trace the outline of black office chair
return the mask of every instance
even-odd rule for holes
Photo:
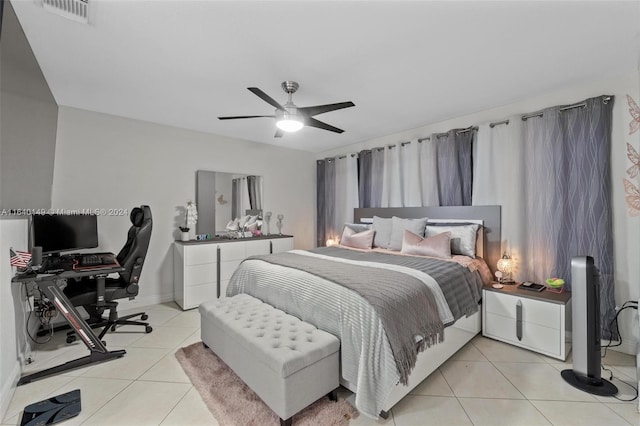
[[[149,206],[143,205],[132,210],[130,216],[132,225],[128,232],[127,241],[116,257],[120,265],[126,269],[119,273],[119,278],[90,277],[75,281],[70,281],[63,291],[74,306],[82,306],[91,317],[86,321],[93,328],[103,327],[98,339],[103,337],[110,328],[113,332],[118,325],[136,325],[145,326],[145,333],[151,333],[152,327],[146,322],[142,322],[149,317],[143,312],[119,317],[117,311],[118,299],[133,299],[140,292],[138,283],[150,241],[152,226],[152,218]],[[71,344],[76,338],[72,331],[67,337],[67,342]],[[109,318],[105,319],[102,315],[107,308],[109,312]],[[130,320],[140,315],[141,321]]]

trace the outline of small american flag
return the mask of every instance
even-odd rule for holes
[[[10,264],[19,268],[25,268],[29,265],[31,258],[31,254],[28,252],[19,251],[15,251],[10,247]]]

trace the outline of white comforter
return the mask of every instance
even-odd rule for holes
[[[341,342],[341,363],[342,383],[356,393],[356,408],[362,413],[373,418],[377,417],[389,395],[400,379],[394,358],[381,321],[371,305],[356,293],[337,284],[302,271],[268,263],[260,260],[250,259],[243,262],[232,277],[227,290],[227,296],[243,293],[252,295],[276,307],[337,336]],[[375,267],[391,269],[417,277],[433,290],[435,299],[444,301],[440,288],[429,275],[409,268],[375,263]],[[451,312],[445,303],[437,303],[441,320],[451,316]],[[321,255],[303,251],[292,251],[298,254],[326,257]],[[371,262],[355,262],[361,264]]]

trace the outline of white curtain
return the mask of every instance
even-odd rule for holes
[[[526,226],[522,221],[524,216],[524,139],[522,133],[522,121],[519,115],[508,118],[508,124],[498,124],[492,128],[489,124],[481,125],[477,133],[474,158],[473,205],[501,205],[502,227],[502,251],[508,253],[513,259],[517,269],[514,273],[515,278],[523,280],[531,279],[527,272],[522,270],[525,263],[522,251]],[[494,270],[497,265],[490,265]]]
[[[343,157],[335,159],[335,207],[334,222],[332,228],[332,237],[339,239],[345,222],[353,222],[353,218],[354,208],[359,207],[358,180],[358,172],[357,157],[354,153]]]
[[[438,178],[437,168],[436,145],[430,138],[412,142],[413,145],[417,142],[420,165],[420,174],[419,178],[421,182],[421,206],[438,206],[440,203],[437,180]]]
[[[245,215],[245,211],[251,208],[250,203],[248,186],[246,177],[241,178],[237,178],[232,181],[235,183],[234,187],[233,202],[233,210],[236,217],[241,217]]]
[[[422,189],[421,168],[419,151],[421,146],[415,141],[400,144],[399,149],[400,165],[402,188],[402,207],[418,207],[422,206]]]
[[[399,145],[385,147],[384,159],[381,207],[402,207],[402,179],[400,171]]]

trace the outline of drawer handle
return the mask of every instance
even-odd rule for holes
[[[516,306],[516,335],[519,341],[523,340],[522,339],[522,302],[518,299]]]

